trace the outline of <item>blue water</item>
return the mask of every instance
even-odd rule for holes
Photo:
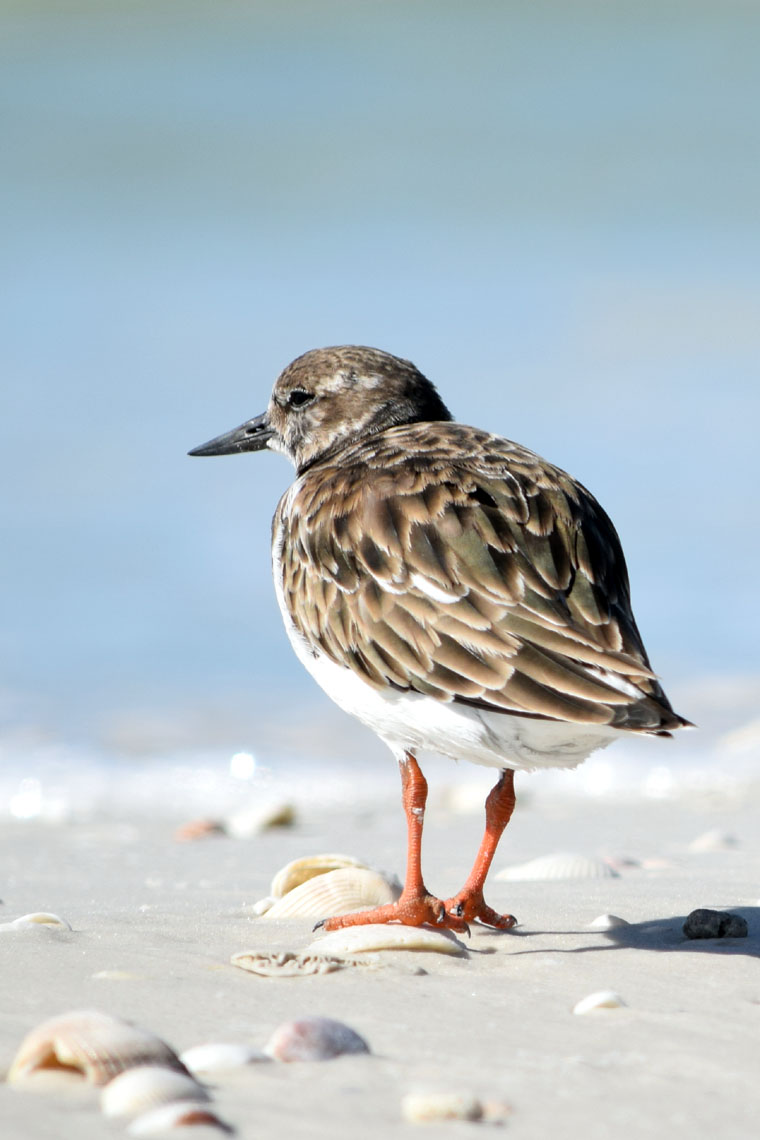
[[[273,455],[201,462],[185,458],[187,449],[264,409],[273,378],[292,357],[317,344],[370,343],[416,360],[460,418],[514,437],[569,469],[595,492],[615,520],[627,550],[637,613],[654,664],[693,720],[712,717],[706,692],[725,692],[723,729],[752,720],[757,706],[757,447],[760,347],[758,7],[738,2],[538,3],[354,2],[25,3],[0,9],[0,96],[4,107],[2,413],[1,701],[8,763],[27,763],[29,734],[103,757],[190,747],[241,748],[263,734],[272,755],[294,752],[278,731],[275,713],[304,729],[303,751],[324,713],[319,695],[294,662],[280,627],[269,579],[268,522],[290,469]]]

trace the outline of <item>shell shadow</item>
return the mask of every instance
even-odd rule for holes
[[[739,955],[760,958],[760,907],[756,906],[730,907],[730,913],[740,915],[747,921],[748,937],[690,939],[683,934],[683,927],[687,914],[664,917],[628,924],[603,931],[588,930],[528,930],[519,928],[506,932],[489,932],[497,937],[528,942],[540,938],[542,946],[528,946],[512,949],[513,954],[556,953],[580,954],[604,952],[617,949],[634,949],[663,952],[710,953],[724,955]],[[553,946],[546,941],[554,935],[565,940],[570,938],[583,940],[583,944],[572,946]]]

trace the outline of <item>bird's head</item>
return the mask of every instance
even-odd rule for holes
[[[299,472],[356,441],[396,425],[424,421],[450,420],[451,416],[432,384],[408,361],[376,349],[356,346],[343,346],[312,350],[297,358],[278,377],[265,413],[191,451],[191,455],[208,456],[269,449],[281,452],[289,457]]]

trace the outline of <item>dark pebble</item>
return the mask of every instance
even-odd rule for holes
[[[748,926],[746,920],[739,915],[703,908],[692,911],[683,924],[683,934],[690,939],[706,939],[736,937],[748,937]]]

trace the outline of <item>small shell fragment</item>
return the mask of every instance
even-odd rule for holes
[[[614,991],[605,990],[591,993],[575,1004],[572,1013],[582,1015],[627,1007],[626,1003],[620,995]]]
[[[288,863],[275,874],[271,882],[270,893],[274,899],[281,898],[298,886],[315,877],[337,869],[349,867],[367,867],[364,863],[355,857],[336,853],[328,853],[302,857]]]
[[[271,1059],[261,1050],[244,1044],[217,1042],[211,1042],[189,1048],[180,1055],[180,1059],[188,1071],[195,1075],[236,1068],[263,1061],[267,1062]]]
[[[274,1032],[265,1047],[265,1052],[279,1062],[314,1061],[328,1060],[344,1054],[370,1053],[369,1047],[364,1039],[347,1025],[336,1020],[320,1017],[306,1017],[281,1024]]]
[[[588,929],[604,931],[610,930],[630,925],[627,920],[613,914],[602,914],[588,924]]]
[[[392,903],[399,897],[401,890],[377,872],[365,868],[345,867],[329,871],[309,879],[290,890],[265,911],[263,918],[276,919],[303,917],[327,917],[346,914],[354,911]]]
[[[146,1030],[101,1012],[85,1010],[69,1012],[44,1022],[25,1037],[6,1077],[9,1082],[19,1081],[40,1070],[51,1069],[65,1069],[80,1073],[92,1084],[103,1085],[124,1070],[140,1065],[156,1064],[183,1071],[183,1065],[173,1050],[157,1036]]]
[[[215,1128],[227,1134],[233,1133],[231,1127],[220,1119],[206,1102],[180,1102],[162,1105],[143,1114],[134,1119],[126,1130],[129,1136],[148,1137],[165,1135],[176,1129],[183,1129],[195,1126],[203,1126]]]
[[[48,928],[54,928],[72,930],[71,925],[63,917],[47,912],[34,912],[19,917],[8,922],[0,924],[0,931],[8,931],[40,926],[44,926]]]
[[[326,956],[338,956],[368,953],[385,950],[441,953],[455,955],[465,955],[468,947],[449,931],[422,927],[414,927],[397,924],[366,924],[341,928],[327,933],[307,947],[305,952]]]
[[[460,1092],[432,1092],[428,1093],[408,1093],[401,1100],[401,1115],[406,1122],[417,1124],[449,1120],[479,1121],[483,1116],[483,1106],[477,1098],[469,1094]]]
[[[607,861],[573,853],[558,853],[542,856],[524,863],[507,867],[494,876],[498,881],[535,881],[597,879],[618,877],[618,873]]]
[[[161,1105],[183,1101],[202,1102],[210,1101],[210,1097],[203,1087],[189,1075],[157,1065],[143,1065],[124,1071],[112,1079],[103,1089],[101,1096],[101,1109],[107,1117],[135,1117]]]
[[[331,957],[316,953],[245,951],[234,954],[231,958],[231,964],[252,973],[266,977],[288,977],[305,976],[330,973],[351,966],[366,966],[373,964],[365,960],[357,960],[345,957]]]

